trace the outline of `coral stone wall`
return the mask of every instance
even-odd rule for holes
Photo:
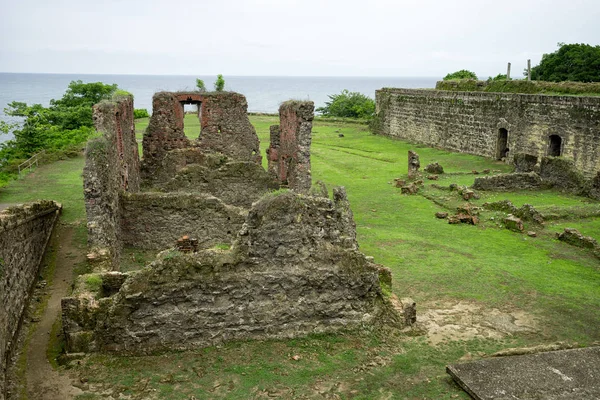
[[[84,195],[88,224],[88,242],[91,252],[101,269],[116,269],[121,246],[119,239],[120,220],[119,199],[119,192],[124,191],[135,192],[139,190],[140,184],[140,171],[138,147],[135,137],[135,131],[133,119],[133,97],[125,96],[113,101],[105,101],[94,106],[94,118],[96,130],[103,135],[99,138],[89,141],[86,150],[86,160],[83,173],[84,181]]]
[[[344,190],[337,189],[333,201],[326,198],[304,196],[289,192],[277,195],[266,196],[254,205],[230,250],[213,249],[186,254],[172,250],[163,252],[155,262],[128,277],[115,295],[100,299],[100,305],[89,305],[90,293],[76,291],[71,299],[63,299],[63,315],[70,351],[89,350],[141,354],[164,349],[188,349],[238,339],[295,337],[317,332],[332,332],[377,323],[398,323],[398,316],[381,285],[390,290],[389,270],[373,263],[357,250],[354,224]]]
[[[312,122],[314,118],[314,103],[310,101],[301,102],[292,100],[282,104],[279,109],[280,125],[271,127],[271,143],[267,152],[269,164],[268,171],[274,174],[281,183],[287,184],[289,188],[301,193],[307,193],[312,185],[311,176],[310,153],[312,130]]]
[[[221,199],[207,195],[183,193],[169,193],[143,192],[141,193],[124,193],[121,197],[121,240],[124,245],[137,248],[158,250],[172,247],[180,237],[186,235],[198,239],[199,248],[209,248],[218,244],[230,244],[241,227],[247,214],[247,210],[225,204]]]
[[[38,277],[39,266],[60,210],[60,205],[52,201],[41,201],[13,207],[0,212],[0,399],[5,397],[5,384],[6,362],[28,301],[30,292]]]
[[[594,97],[556,96],[470,92],[453,92],[433,90],[395,89],[386,88],[376,91],[376,117],[373,125],[375,133],[403,139],[432,146],[499,159],[506,155],[506,161],[511,162],[514,154],[521,153],[541,157],[551,155],[551,136],[561,137],[560,151],[562,156],[573,159],[576,167],[590,178],[600,169],[600,98]],[[506,151],[499,138],[503,129],[507,133]]]

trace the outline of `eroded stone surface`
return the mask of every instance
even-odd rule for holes
[[[541,188],[542,184],[542,180],[538,174],[532,172],[530,173],[524,173],[502,174],[475,178],[473,188],[477,190],[490,191],[501,191],[524,190],[533,190]]]
[[[6,360],[13,347],[20,321],[25,310],[32,288],[37,281],[40,264],[59,212],[61,208],[60,204],[50,201],[41,200],[36,202],[12,206],[0,212],[0,398],[4,398],[5,388]]]
[[[600,398],[600,381],[597,376],[600,363],[600,347],[555,351],[533,354],[516,356],[491,358],[468,363],[449,365],[447,371],[465,391],[475,399],[480,400],[520,399],[525,400],[543,399],[554,400],[562,399],[583,400],[594,400]]]
[[[265,197],[252,208],[231,250],[207,250],[185,254],[171,250],[164,251],[155,262],[128,277],[114,296],[96,299],[94,294],[80,284],[73,297],[63,300],[63,316],[71,351],[93,350],[143,353],[160,349],[194,348],[230,340],[272,337],[293,337],[315,332],[332,332],[378,322],[400,323],[400,318],[382,290],[384,284],[389,292],[390,274],[386,269],[369,261],[357,248],[355,227],[344,191],[336,188],[333,201],[320,197],[303,196],[290,192]]]

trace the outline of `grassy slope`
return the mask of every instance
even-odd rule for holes
[[[401,297],[411,296],[420,304],[453,300],[467,300],[506,310],[517,308],[534,314],[540,318],[543,331],[535,336],[514,336],[504,340],[475,340],[444,343],[436,347],[429,346],[420,338],[409,338],[393,333],[328,335],[288,341],[242,342],[190,352],[146,357],[115,357],[93,354],[76,372],[92,383],[119,393],[179,399],[212,397],[217,398],[280,397],[321,398],[335,393],[345,398],[378,398],[391,394],[396,398],[467,398],[444,374],[444,365],[457,360],[467,353],[490,353],[502,347],[566,339],[586,343],[600,339],[600,272],[597,260],[588,253],[557,242],[552,235],[567,226],[579,228],[585,234],[600,237],[600,218],[550,221],[538,238],[531,238],[499,228],[484,213],[481,226],[451,225],[434,218],[434,213],[444,209],[421,196],[404,196],[389,183],[406,174],[406,152],[411,147],[421,155],[421,165],[438,160],[449,174],[441,176],[440,184],[471,184],[474,176],[465,172],[488,168],[507,171],[507,166],[487,159],[420,147],[369,134],[363,126],[352,124],[330,124],[316,121],[313,131],[312,164],[313,180],[321,179],[330,186],[345,185],[355,216],[361,250],[392,270],[394,278],[394,292]],[[81,187],[81,158],[44,166],[0,192],[0,203],[27,200],[40,197],[53,198],[63,202],[67,221],[84,220]],[[477,203],[507,198],[517,204],[530,203],[541,208],[558,206],[576,209],[597,206],[580,198],[544,191],[484,195]],[[268,144],[269,126],[278,122],[274,117],[252,116],[252,121],[259,135],[263,152]],[[191,138],[198,137],[199,127],[196,117],[186,116],[186,132]],[[139,138],[147,121],[142,119],[137,125]],[[301,360],[294,360],[291,355],[299,355]]]

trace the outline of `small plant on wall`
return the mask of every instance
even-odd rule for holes
[[[214,84],[215,91],[219,91],[219,92],[224,90],[225,82],[225,81],[222,74],[218,74],[217,77],[217,78]]]

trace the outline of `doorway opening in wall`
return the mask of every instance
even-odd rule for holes
[[[497,144],[496,151],[496,160],[501,160],[507,156],[508,152],[508,131],[504,128],[500,128],[498,132]]]
[[[549,142],[548,155],[551,156],[557,157],[561,155],[562,142],[562,138],[558,135],[550,135],[549,138]]]
[[[188,102],[181,102],[183,109],[184,115],[184,119],[183,124],[185,133],[188,138],[195,139],[200,136],[201,126],[201,118],[202,106],[201,102],[192,101]],[[188,123],[186,126],[186,115],[190,114],[195,115],[198,117],[196,118],[187,118]]]

